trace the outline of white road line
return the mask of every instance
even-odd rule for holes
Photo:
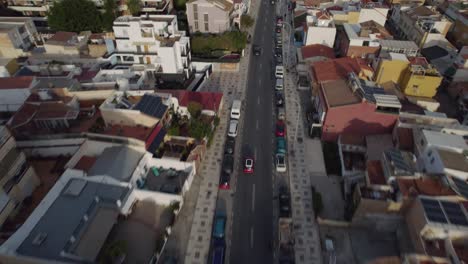
[[[254,231],[253,227],[251,227],[250,232],[250,244],[251,248],[253,248],[254,238]]]
[[[255,184],[253,184],[252,195],[252,212],[256,211],[255,210]]]
[[[260,63],[259,67],[260,65],[260,69],[262,69],[262,63]]]
[[[260,97],[258,97],[257,102],[258,105],[260,105]]]
[[[256,128],[258,131],[259,127],[259,123],[257,119],[256,124]]]

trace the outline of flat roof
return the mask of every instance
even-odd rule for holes
[[[115,221],[120,210],[120,204],[124,204],[131,190],[129,187],[98,182],[88,181],[82,178],[70,178],[53,202],[40,218],[31,231],[17,249],[18,254],[45,259],[73,262],[94,262],[98,253],[109,233],[112,226]],[[83,259],[75,259],[67,258],[66,253]]]
[[[144,153],[131,146],[124,146],[115,146],[106,148],[98,158],[90,169],[88,175],[91,176],[96,176],[107,175],[120,181],[126,181],[130,178],[134,171],[144,154]]]
[[[419,49],[415,42],[414,41],[396,40],[383,39],[379,40],[380,44],[383,49],[388,48],[396,48],[408,50],[417,50]]]
[[[463,136],[459,135],[454,135],[445,133],[438,131],[429,130],[424,129],[422,132],[428,143],[434,145],[439,146],[443,148],[448,148],[452,147],[453,148],[468,149],[468,146]]]
[[[406,55],[405,54],[390,52],[389,55],[392,61],[393,60],[398,60],[406,62],[408,62],[409,64],[409,60],[408,60]]]
[[[438,152],[441,159],[443,163],[446,168],[455,170],[459,171],[468,172],[468,161],[464,154],[451,151],[441,150],[443,149],[438,149]]]
[[[345,80],[338,80],[322,83],[322,89],[327,102],[330,107],[335,107],[347,105],[357,104],[361,102],[361,99],[353,93]]]

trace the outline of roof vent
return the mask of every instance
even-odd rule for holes
[[[47,237],[47,233],[44,233],[42,232],[37,235],[36,236],[32,242],[33,245],[38,246],[42,244]]]

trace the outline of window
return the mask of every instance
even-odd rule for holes
[[[427,155],[428,155],[429,158],[432,154],[432,150],[430,150]]]
[[[430,161],[431,164],[433,164],[435,160],[433,156]]]
[[[143,57],[139,57],[139,62],[140,64],[144,64],[144,60]]]
[[[421,139],[420,144],[422,146],[425,144],[424,139]]]
[[[363,46],[369,46],[369,41],[363,41]]]
[[[195,31],[199,31],[199,28],[198,21],[195,21],[194,24]]]
[[[418,93],[419,89],[419,85],[414,85],[413,84],[412,89],[414,93]]]
[[[198,20],[198,5],[196,4],[194,4],[193,7],[194,20]]]
[[[204,23],[204,25],[205,31],[209,31],[209,27],[208,23]]]
[[[208,16],[208,14],[204,14],[204,19],[205,23],[207,23],[209,19]]]

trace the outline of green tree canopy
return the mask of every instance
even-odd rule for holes
[[[247,15],[242,15],[241,18],[241,26],[246,28],[250,28],[254,23],[254,19],[251,16]]]
[[[61,1],[56,1],[51,8],[48,17],[48,22],[51,28],[55,31],[63,31],[80,32],[89,30],[93,32],[101,32],[102,26],[101,15],[96,6],[91,0],[63,0]]]
[[[140,0],[127,0],[127,6],[130,13],[134,16],[138,15],[140,13],[141,9],[141,4]]]
[[[102,20],[103,28],[108,31],[112,31],[112,29],[113,23],[117,16],[117,5],[115,0],[105,0],[104,5],[104,9],[105,11],[102,16]]]
[[[191,116],[191,117],[197,119],[201,114],[202,109],[203,111],[203,107],[200,103],[191,101],[192,102],[189,102],[187,107],[189,112]]]

